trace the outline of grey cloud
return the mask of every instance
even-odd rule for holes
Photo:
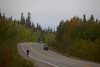
[[[92,13],[95,17],[95,18],[100,20],[100,0],[0,0],[0,7],[2,12],[7,13],[5,14],[9,17],[12,16],[17,19],[20,19],[20,13],[23,12],[25,17],[26,17],[28,12],[30,12],[32,15],[32,19],[31,19],[34,23],[38,23],[42,25],[44,28],[50,26],[51,24],[51,27],[56,28],[59,23],[61,19],[68,20],[66,19],[71,19],[74,15],[78,16],[82,18],[83,14],[86,14],[86,17],[89,18]]]

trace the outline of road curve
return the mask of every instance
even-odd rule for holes
[[[46,51],[47,50],[43,50],[43,44],[35,43],[21,43],[21,46],[23,50],[25,53],[26,55],[26,51],[29,50],[29,57],[30,57],[41,62],[51,65],[55,67],[100,67],[100,64],[89,62],[84,61],[80,60],[73,59],[68,57],[63,56],[54,52],[50,50]]]

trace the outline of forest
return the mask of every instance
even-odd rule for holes
[[[90,19],[87,20],[85,14],[83,15],[83,19],[76,17],[76,16],[74,17],[70,20],[66,20],[65,23],[62,19],[60,22],[56,32],[54,42],[53,40],[50,44],[49,42],[49,46],[53,47],[56,50],[62,53],[63,53],[73,56],[81,58],[90,60],[100,62],[100,58],[99,60],[100,56],[100,21],[98,21],[98,19],[95,20],[93,15],[91,15]]]
[[[28,13],[27,18],[26,16],[26,20],[24,17],[22,12],[21,15],[21,20],[12,20],[12,16],[9,18],[5,17],[5,13],[4,12],[3,17],[1,14],[0,12],[0,32],[1,30],[0,35],[0,43],[2,43],[2,42],[7,40],[10,39],[17,39],[25,41],[36,42],[41,42],[39,41],[47,42],[53,40],[52,37],[54,36],[50,34],[54,34],[55,32],[56,31],[52,31],[52,30],[49,26],[48,29],[42,29],[42,28],[37,22],[37,26],[35,28],[35,24],[31,21],[31,13]]]
[[[21,42],[37,42],[44,41],[42,42],[48,44],[49,47],[51,47],[56,50],[62,53],[69,54],[69,55],[77,57],[94,61],[99,62],[100,62],[100,29],[100,21],[97,19],[95,20],[93,15],[91,15],[90,19],[87,20],[85,14],[83,15],[83,19],[80,18],[75,16],[71,20],[67,20],[65,21],[61,20],[58,26],[56,31],[52,30],[52,28],[48,27],[48,29],[42,29],[41,25],[37,23],[35,27],[35,25],[36,24],[31,21],[31,14],[29,11],[26,18],[26,20],[22,12],[21,15],[20,20],[14,20],[13,21],[12,16],[8,18],[5,16],[5,13],[2,14],[0,11],[0,66],[5,67],[18,67],[19,65],[25,67],[31,67],[32,63],[27,61],[26,61],[19,56],[17,49],[17,44]],[[23,63],[18,63],[20,61]],[[6,58],[5,56],[6,54]]]
[[[35,25],[31,20],[31,13],[28,12],[26,19],[25,18],[23,15],[23,13],[21,13],[21,19],[19,20],[14,20],[13,21],[12,16],[8,18],[8,17],[5,16],[5,14],[4,12],[2,16],[2,14],[0,11],[0,66],[3,67],[20,67],[18,66],[27,67],[33,67],[31,66],[32,64],[27,61],[23,60],[22,59],[19,55],[17,49],[17,44],[21,42],[35,42],[40,43],[38,42],[43,41],[43,43],[45,43],[52,42],[52,41],[54,38],[54,33],[56,32],[52,31],[52,30],[49,26],[48,29],[42,29],[42,26],[41,28],[40,24],[37,23],[36,27]],[[22,63],[19,63],[20,62]]]

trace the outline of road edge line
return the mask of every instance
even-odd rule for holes
[[[48,64],[55,67],[59,67],[59,66],[46,62],[35,58],[29,55],[29,57],[30,57],[38,61]],[[25,54],[27,54],[22,45],[24,44],[21,44],[22,50],[23,50]]]

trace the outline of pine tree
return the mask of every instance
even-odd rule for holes
[[[40,30],[39,29],[39,24],[37,22],[36,31]]]
[[[50,32],[50,27],[48,27],[48,32]]]
[[[86,21],[86,17],[84,13],[83,17],[83,21],[87,22]]]
[[[94,21],[94,16],[92,15],[91,14],[90,21]]]
[[[32,13],[28,12],[28,15],[26,19],[26,28],[31,28],[31,14]]]
[[[32,21],[32,28],[35,33],[35,27]]]
[[[50,33],[52,33],[52,27],[50,30]]]
[[[3,13],[3,18],[5,18],[5,13]]]
[[[42,31],[42,28],[40,24],[38,29],[41,31]]]
[[[1,10],[0,8],[0,17],[2,17]]]
[[[25,23],[25,19],[22,12],[21,15],[21,21],[20,21],[23,26]]]
[[[98,19],[96,19],[96,23],[98,23]]]

